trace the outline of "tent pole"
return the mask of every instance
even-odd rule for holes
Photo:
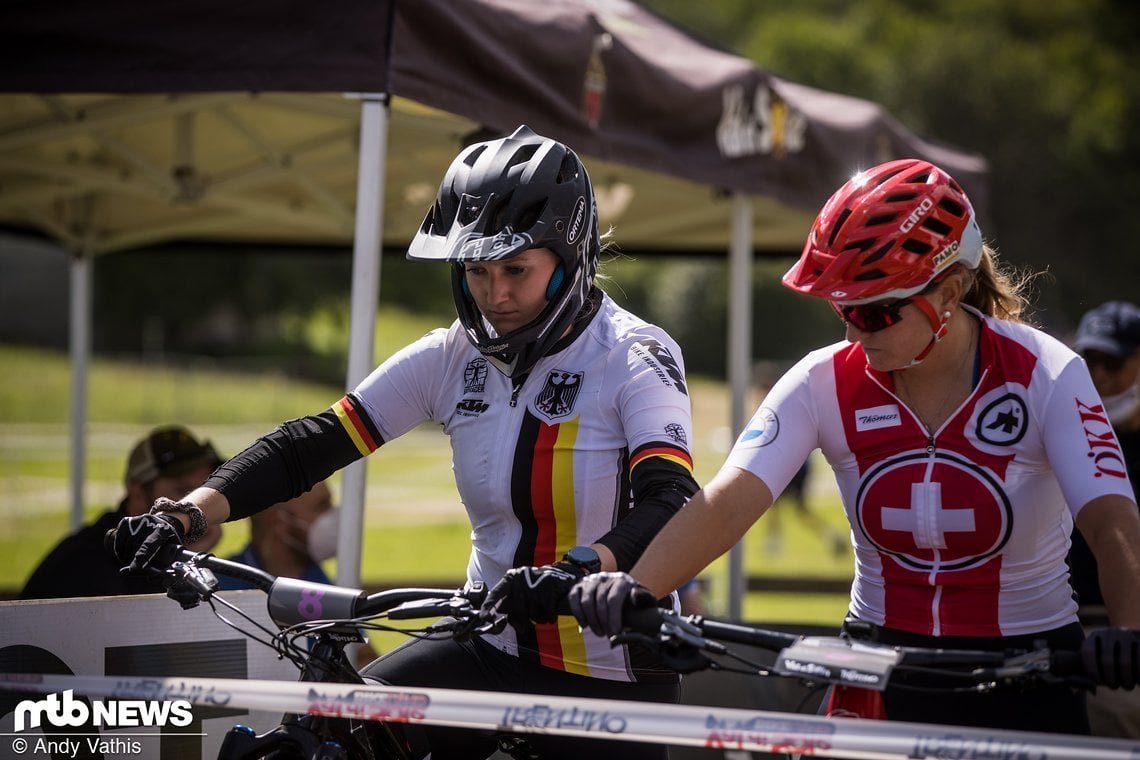
[[[91,262],[93,255],[93,199],[89,196],[79,201],[82,205],[79,210],[82,229],[78,247],[74,252],[69,265],[70,308],[69,315],[69,346],[71,357],[70,460],[70,510],[69,523],[73,531],[83,526],[85,509],[85,467],[89,361],[91,349]]]
[[[351,296],[350,329],[346,387],[350,391],[373,370],[374,338],[379,289],[382,247],[385,169],[389,122],[388,94],[369,94],[362,96]],[[337,550],[337,584],[355,587],[360,586],[365,495],[366,461],[362,458],[343,470],[340,521]]]
[[[733,196],[731,241],[729,255],[729,276],[728,373],[731,391],[731,409],[730,418],[733,441],[743,431],[746,421],[747,396],[751,381],[752,311],[752,202],[750,197],[736,191]],[[743,560],[744,538],[729,550],[728,616],[732,620],[742,620],[742,608],[745,591]]]

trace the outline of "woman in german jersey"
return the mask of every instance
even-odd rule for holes
[[[284,423],[219,468],[203,485],[180,502],[164,502],[117,533],[117,555],[137,568],[165,541],[188,540],[202,525],[243,517],[293,496],[424,422],[438,423],[449,438],[456,484],[473,529],[467,580],[494,586],[509,568],[528,565],[528,611],[502,632],[469,641],[413,640],[366,667],[364,674],[392,684],[676,702],[679,677],[629,648],[611,648],[606,639],[580,630],[573,616],[556,616],[553,606],[587,572],[630,569],[653,536],[696,490],[690,453],[691,413],[681,351],[668,334],[620,307],[594,283],[601,246],[594,194],[584,166],[569,147],[521,127],[509,137],[470,145],[454,160],[408,253],[409,259],[449,263],[458,320],[448,328],[435,330],[393,355],[327,411]],[[535,736],[527,740],[543,758],[596,756],[664,758],[664,746]],[[435,759],[487,757],[496,750],[497,738],[467,730],[427,727],[421,748]]]

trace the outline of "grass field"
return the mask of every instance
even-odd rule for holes
[[[325,408],[343,393],[339,388],[298,382],[273,373],[233,374],[206,360],[179,370],[162,364],[95,359],[90,370],[85,497],[90,518],[121,499],[121,479],[127,451],[153,424],[179,421],[212,440],[223,454],[231,454],[282,420]],[[0,345],[0,529],[0,587],[19,588],[38,561],[68,529],[69,369],[63,353]],[[469,546],[468,527],[451,478],[448,441],[437,429],[421,428],[388,445],[369,460],[362,575],[367,584],[405,579],[452,581],[463,578]],[[851,553],[834,554],[814,527],[791,518],[794,510],[777,508],[786,513],[782,520],[782,551],[774,552],[766,527],[772,521],[763,519],[744,540],[746,572],[801,577],[850,578]],[[691,378],[694,413],[694,454],[698,479],[704,482],[717,470],[729,443],[727,390],[721,383]],[[836,624],[847,605],[845,596],[772,594],[750,594],[744,608],[748,620]],[[825,520],[838,527],[845,524],[825,466],[818,466],[808,487],[812,505]],[[713,613],[722,608],[726,587],[726,561],[720,560],[705,573]],[[247,528],[240,522],[228,524],[218,555],[238,550],[247,540]],[[402,335],[413,338],[431,326],[406,319],[384,331],[387,339],[398,345]]]

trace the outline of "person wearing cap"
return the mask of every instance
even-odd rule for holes
[[[130,452],[124,477],[125,494],[117,509],[107,511],[93,522],[65,538],[49,552],[29,577],[20,595],[20,599],[37,599],[102,596],[164,592],[158,579],[140,575],[129,576],[120,573],[120,564],[105,548],[104,535],[125,517],[145,514],[159,497],[178,499],[202,483],[223,460],[209,441],[200,441],[185,427],[172,425],[154,429],[134,446]],[[190,548],[205,552],[216,544],[221,534],[220,528],[214,527]]]
[[[231,560],[263,570],[273,575],[327,584],[332,582],[319,563],[335,557],[338,532],[339,515],[327,482],[321,481],[299,496],[256,513],[250,516],[250,541],[241,551],[227,558]],[[255,588],[251,583],[226,576],[218,576],[219,590],[246,589]]]
[[[1084,359],[1101,400],[1105,415],[1113,427],[1134,489],[1140,488],[1140,308],[1130,302],[1115,300],[1101,304],[1087,312],[1081,317],[1073,347]],[[1079,613],[1086,628],[1102,628],[1108,621],[1100,586],[1097,561],[1081,533],[1075,530],[1069,555],[1072,583],[1079,607]],[[1099,690],[1088,701],[1091,728],[1095,735],[1140,739],[1140,693]]]

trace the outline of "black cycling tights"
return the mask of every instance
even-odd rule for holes
[[[544,694],[555,696],[630,700],[675,703],[680,699],[678,683],[629,683],[587,677],[555,670],[527,662],[502,652],[480,639],[460,643],[444,638],[432,640],[411,640],[363,668],[362,675],[390,684],[410,686]],[[606,760],[610,758],[625,760],[666,760],[668,753],[666,745],[644,744],[531,734],[520,735],[535,751],[535,756],[548,760]],[[422,725],[409,727],[409,741],[416,742],[413,731],[422,728],[433,760],[466,760],[489,757],[498,747],[498,735],[493,732]]]
[[[884,694],[885,707],[890,720],[962,725],[1012,730],[1039,731],[1084,735],[1090,734],[1084,691],[1067,685],[1034,685],[1030,686],[1004,686],[987,693],[947,693],[943,691],[924,692],[889,688]],[[1033,649],[1038,641],[1044,641],[1051,650],[1074,651],[1079,649],[1083,636],[1081,625],[1074,623],[1054,630],[1028,635],[986,638],[954,636],[932,637],[878,627],[872,637],[880,643],[895,646],[1000,651],[1012,649]]]

